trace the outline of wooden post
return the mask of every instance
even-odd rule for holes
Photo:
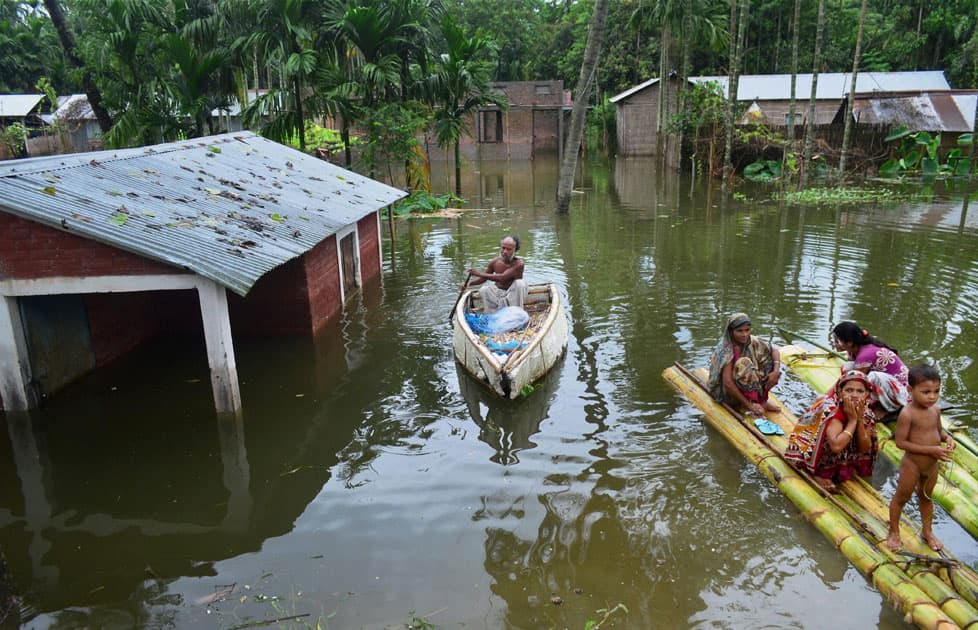
[[[232,340],[226,291],[224,287],[201,277],[197,286],[212,386],[217,413],[233,413],[241,409],[241,400]]]
[[[31,378],[30,364],[25,334],[16,297],[0,296],[0,357],[5,357],[0,363],[0,395],[5,411],[23,411],[37,406],[37,398],[30,384]]]

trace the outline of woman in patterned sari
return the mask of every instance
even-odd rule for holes
[[[714,399],[744,410],[757,417],[762,417],[765,411],[776,411],[778,406],[768,401],[768,392],[780,379],[780,356],[778,350],[769,343],[751,334],[751,321],[745,313],[736,313],[729,318],[723,334],[710,359],[709,390]]]
[[[784,457],[792,465],[811,474],[819,485],[830,492],[836,491],[836,483],[848,480],[855,474],[866,477],[871,475],[877,457],[878,447],[875,417],[870,408],[876,397],[875,387],[863,372],[851,370],[842,375],[828,394],[819,397],[801,417],[790,435]]]
[[[855,322],[847,321],[834,326],[832,333],[832,341],[837,349],[846,352],[850,360],[844,364],[842,371],[857,370],[867,375],[875,387],[878,398],[872,407],[877,420],[894,421],[901,408],[909,402],[909,392],[907,388],[908,367],[901,360],[896,350],[858,326]]]

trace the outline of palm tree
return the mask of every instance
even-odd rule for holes
[[[446,50],[436,61],[428,82],[427,92],[435,110],[434,130],[438,145],[444,148],[452,146],[454,151],[455,187],[457,195],[461,195],[461,181],[460,140],[463,134],[468,132],[466,121],[481,108],[489,104],[504,109],[509,105],[505,96],[492,90],[489,82],[494,65],[492,58],[496,51],[495,43],[479,30],[468,38],[449,13],[441,17],[440,33],[445,42]]]
[[[852,125],[852,114],[854,107],[855,92],[861,52],[861,43],[864,26],[867,7],[867,0],[862,0],[854,54],[850,86],[845,114],[845,121],[844,132],[841,150],[838,175],[840,180],[845,177],[846,157],[850,142],[850,137]]]
[[[320,58],[316,46],[318,38],[317,28],[321,25],[320,4],[314,0],[253,0],[253,10],[257,20],[256,31],[239,39],[234,47],[237,52],[251,51],[279,70],[279,86],[259,96],[245,107],[243,112],[246,124],[252,125],[260,122],[263,135],[282,142],[297,138],[301,150],[305,151],[305,130],[306,114],[303,103],[308,96],[308,88],[319,69]]]
[[[824,28],[824,12],[825,0],[819,0],[815,44],[813,52],[813,70],[805,137],[802,168],[799,183],[799,189],[807,188],[808,175],[811,164],[812,151],[814,140],[814,131],[816,104],[818,69],[820,61],[821,44]]]
[[[731,20],[733,24],[739,4],[739,17],[736,17],[737,27],[737,35],[733,36],[733,27],[731,27],[731,62],[729,72],[728,98],[726,120],[726,135],[723,174],[721,185],[722,192],[725,196],[728,180],[732,174],[732,149],[734,129],[736,122],[734,118],[739,88],[739,80],[742,51],[746,30],[750,0],[731,0]]]
[[[96,85],[91,73],[84,65],[77,54],[74,35],[67,23],[64,13],[58,0],[44,0],[45,7],[57,32],[67,59],[72,67],[82,70],[82,82],[91,108],[103,133],[108,133],[113,125],[111,117],[103,105],[101,92]]]
[[[790,91],[789,113],[786,132],[786,140],[783,152],[781,187],[783,193],[789,170],[787,164],[790,155],[794,154],[796,103],[796,87],[797,81],[800,15],[802,0],[795,0],[792,28],[792,55],[791,68]]]
[[[589,94],[600,56],[600,52],[604,37],[605,26],[608,10],[608,0],[596,0],[590,23],[586,46],[576,89],[567,141],[564,146],[559,177],[556,210],[559,214],[569,212],[570,200],[582,137]]]

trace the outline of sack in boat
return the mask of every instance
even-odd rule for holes
[[[530,317],[526,311],[516,306],[506,306],[492,314],[478,313],[466,313],[465,317],[472,331],[477,334],[493,335],[523,328],[529,323]]]

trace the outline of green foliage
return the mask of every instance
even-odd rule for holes
[[[451,193],[435,195],[423,190],[415,190],[408,196],[396,202],[393,208],[394,214],[398,216],[413,214],[427,214],[439,211],[451,206],[461,206],[465,201]]]
[[[45,77],[40,77],[35,86],[38,90],[45,94],[49,104],[49,111],[53,112],[58,108],[57,99],[57,94],[49,78]]]
[[[867,189],[856,187],[845,187],[819,188],[813,187],[798,191],[787,191],[783,194],[775,194],[773,198],[787,203],[807,205],[834,205],[857,204],[888,202],[894,202],[917,198],[915,193],[903,193],[894,190],[882,188]]]
[[[341,131],[320,126],[312,121],[306,121],[305,130],[305,143],[307,150],[312,151],[320,149],[328,153],[333,153],[343,150],[344,146]],[[297,136],[291,136],[285,144],[297,149],[301,146]],[[351,144],[355,144],[357,140],[354,138]]]
[[[436,630],[437,626],[422,617],[418,616],[415,611],[411,611],[408,619],[405,623],[405,627],[409,630]]]
[[[965,176],[969,174],[971,166],[971,158],[965,157],[960,147],[949,150],[942,163],[939,153],[941,142],[941,134],[933,135],[925,131],[912,131],[902,125],[889,134],[884,141],[898,143],[894,151],[894,157],[889,159],[880,166],[879,172],[882,177],[897,178],[907,175],[920,175],[926,178]],[[960,146],[968,146],[973,138],[973,134],[963,134],[957,139]]]
[[[745,178],[751,181],[760,182],[767,182],[780,179],[782,172],[782,165],[780,161],[768,160],[761,160],[748,165],[744,169],[743,173]]]
[[[361,140],[363,148],[361,159],[366,170],[372,174],[386,166],[388,173],[388,181],[393,184],[394,180],[391,164],[414,161],[424,158],[424,154],[414,150],[418,143],[417,134],[427,126],[431,119],[430,110],[424,106],[413,102],[407,103],[390,103],[371,109],[363,108],[358,111],[358,118],[365,133]]]
[[[616,141],[616,107],[606,97],[602,103],[589,109],[587,113],[585,139],[587,146],[605,150],[609,153],[614,153]]]
[[[598,609],[595,614],[602,615],[601,618],[596,620],[590,619],[585,623],[585,630],[599,630],[603,624],[609,620],[614,615],[619,612],[623,612],[627,615],[629,611],[625,605],[621,603],[617,603],[614,607]]]
[[[726,100],[719,85],[714,83],[697,83],[690,86],[686,93],[685,100],[686,107],[684,112],[680,112],[671,117],[667,124],[667,130],[671,133],[682,133],[690,135],[701,129],[718,125],[722,125],[726,114]]]
[[[21,122],[15,122],[0,130],[0,144],[2,144],[8,154],[16,157],[24,154],[26,147],[26,141],[28,136],[27,130]]]

